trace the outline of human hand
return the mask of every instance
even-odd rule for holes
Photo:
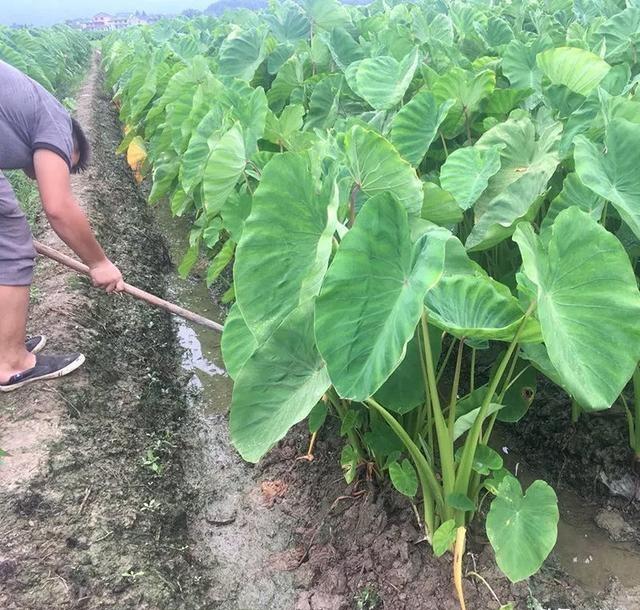
[[[124,283],[122,275],[119,269],[109,260],[105,260],[91,267],[90,266],[91,279],[94,286],[103,289],[108,293],[117,292],[122,292],[124,289]]]

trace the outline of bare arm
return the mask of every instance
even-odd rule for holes
[[[87,218],[73,195],[71,188],[69,168],[63,159],[54,152],[44,149],[35,151],[33,158],[35,174],[44,210],[51,226],[61,239],[89,266],[94,284],[110,292],[124,289],[121,272],[108,259],[94,235]]]

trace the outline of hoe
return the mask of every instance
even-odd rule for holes
[[[165,310],[190,321],[207,327],[215,330],[219,332],[223,332],[223,325],[202,316],[158,297],[129,284],[125,283],[124,292],[151,305]],[[54,249],[39,242],[35,241],[35,249],[39,254],[55,261],[81,274],[88,276],[90,275],[89,268],[85,265],[62,253]]]

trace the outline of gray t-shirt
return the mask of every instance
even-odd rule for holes
[[[48,149],[58,154],[66,161],[70,168],[73,149],[72,128],[71,119],[68,113],[56,98],[39,84],[7,63],[0,61],[0,169],[26,169],[32,166],[34,152],[39,149]]]

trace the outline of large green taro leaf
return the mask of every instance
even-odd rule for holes
[[[276,75],[284,63],[292,56],[295,51],[295,46],[290,42],[285,42],[277,45],[275,49],[268,54],[267,62],[266,64],[267,70],[270,75]]]
[[[167,47],[161,47],[159,48],[168,53],[169,48],[182,62],[186,64],[199,54],[206,53],[207,45],[199,40],[187,34],[180,36],[175,36],[168,41]]]
[[[309,107],[305,124],[305,130],[316,128],[325,129],[333,127],[340,110],[340,98],[344,84],[344,77],[340,74],[333,74],[323,78],[314,87],[309,100]]]
[[[246,155],[243,134],[240,125],[236,124],[218,140],[212,144],[209,156],[204,170],[203,185],[204,207],[208,214],[217,214],[222,208],[244,170],[246,163]]]
[[[190,110],[194,92],[198,85],[208,81],[214,80],[205,57],[197,56],[190,61],[188,66],[176,72],[169,80],[161,97],[154,102],[145,119],[145,138],[150,138],[158,128],[165,114],[168,105],[176,102],[186,94],[187,100],[185,113]]]
[[[375,110],[387,110],[399,104],[411,82],[418,64],[419,52],[416,48],[400,62],[390,56],[382,56],[364,59],[350,65],[345,74],[349,85],[356,93],[370,104]]]
[[[327,46],[334,61],[340,70],[344,71],[348,66],[357,61],[365,59],[365,54],[363,50],[350,34],[342,27],[339,26],[332,29],[330,33],[326,32],[321,32],[320,37]]]
[[[422,207],[421,218],[428,221],[441,226],[448,226],[461,222],[464,212],[458,205],[453,195],[432,182],[425,182],[423,185],[424,199],[422,203]]]
[[[503,88],[497,88],[482,102],[481,111],[486,114],[498,117],[505,117],[532,94],[532,89]]]
[[[476,222],[465,244],[469,251],[484,250],[491,247],[512,235],[517,223],[524,219],[529,221],[536,213],[548,183],[559,162],[556,147],[561,128],[560,124],[553,124],[536,137],[535,126],[528,116],[517,118],[512,118],[495,126],[484,134],[474,146],[478,148],[500,146],[501,168],[490,180],[487,188],[476,202],[474,207],[476,218]]]
[[[218,130],[222,127],[223,117],[220,107],[216,105],[204,116],[191,135],[187,148],[183,156],[180,171],[180,178],[182,187],[187,194],[191,194],[202,181],[204,171],[212,151],[220,135]]]
[[[214,83],[205,81],[205,83],[198,84],[194,87],[184,90],[166,106],[166,124],[165,131],[170,133],[170,136],[166,132],[165,137],[170,137],[172,148],[180,156],[185,150],[190,136],[197,125],[207,112],[209,107],[208,99],[219,89]]]
[[[446,100],[439,104],[430,91],[423,89],[416,94],[412,99],[397,112],[391,123],[390,139],[402,157],[414,166],[418,166],[424,157],[433,141],[437,135],[439,127],[446,117],[449,110],[453,104],[453,100]]]
[[[221,95],[216,100],[216,105],[220,104],[225,110],[226,118],[241,124],[248,158],[258,150],[257,144],[258,140],[263,137],[268,106],[266,96],[262,87],[252,88],[245,82],[237,79],[227,81]],[[211,99],[208,104],[211,105]]]
[[[301,303],[317,295],[329,261],[332,237],[336,227],[337,193],[334,181],[327,179],[321,185],[315,181],[311,161],[306,154],[286,153],[275,157],[265,165],[260,183],[254,194],[251,212],[246,221],[236,255],[234,273],[237,301],[247,324],[260,344],[270,335],[285,317]]]
[[[154,203],[158,201],[169,193],[179,172],[180,164],[180,160],[174,154],[168,153],[163,153],[158,159],[154,166],[153,175],[153,185],[149,197],[149,203]]]
[[[550,228],[560,212],[572,206],[577,206],[596,220],[600,219],[604,205],[604,199],[595,193],[582,183],[580,179],[576,173],[571,173],[564,180],[562,190],[552,201],[541,225],[541,233]]]
[[[222,76],[233,76],[249,82],[252,79],[257,68],[264,59],[265,55],[265,33],[254,29],[243,31],[235,26],[222,43],[220,47],[219,58],[219,71]]]
[[[339,25],[343,26],[349,24],[350,20],[349,14],[346,8],[341,3],[336,0],[298,0],[298,4],[302,7],[305,13],[312,24],[324,29],[329,29]]]
[[[458,205],[453,195],[432,182],[424,182],[423,187],[424,198],[420,217],[425,220],[441,226],[450,226],[462,221],[463,217],[463,211]]]
[[[623,95],[614,95],[601,89],[597,91],[598,103],[598,109],[603,125],[601,130],[599,125],[591,132],[598,134],[605,131],[611,121],[615,119],[623,119],[635,124],[640,124],[640,104],[637,100],[630,99]]]
[[[640,124],[640,103],[620,94],[626,87],[630,77],[629,66],[624,63],[614,67],[603,81],[598,89],[589,96],[575,109],[570,109],[570,115],[567,119],[560,146],[560,153],[563,158],[570,152],[574,144],[575,137],[580,134],[588,134],[590,138],[600,141],[609,125],[615,119],[624,119],[636,124]],[[605,82],[611,79],[611,88],[605,88]],[[618,82],[613,82],[616,76]]]
[[[327,274],[316,305],[316,335],[319,349],[326,362],[333,385],[342,397],[361,401],[371,396],[389,377],[402,361],[422,311],[422,302],[426,290],[440,277],[443,254],[444,236],[450,235],[445,229],[436,229],[412,245],[406,211],[390,194],[382,194],[367,200],[358,216],[355,225],[344,237]]]
[[[601,106],[598,92],[600,89],[586,98],[579,104],[577,108],[569,107],[564,112],[566,121],[559,147],[561,158],[565,158],[571,151],[573,147],[575,136],[593,129],[599,130],[601,121],[600,116]],[[580,99],[579,95],[568,93],[572,96],[575,96]],[[556,89],[563,89],[567,92],[566,88],[560,87],[556,87]]]
[[[450,235],[446,242],[443,272],[436,283],[427,291],[424,302],[429,312],[429,322],[460,338],[479,339],[511,340],[523,319],[524,314],[517,299],[512,295],[507,287],[492,279],[475,263],[469,259],[463,246],[456,237]],[[539,340],[536,321],[530,321],[523,336],[524,341]]]
[[[225,231],[228,232],[232,240],[237,244],[240,240],[246,219],[250,213],[252,201],[251,194],[245,191],[241,192],[233,191],[220,211],[220,215]]]
[[[356,184],[363,193],[370,197],[385,192],[390,192],[403,205],[410,216],[419,216],[423,200],[422,183],[418,178],[415,171],[408,162],[401,158],[397,150],[384,138],[375,132],[357,125],[344,135],[343,147],[346,164]]]
[[[640,237],[640,171],[640,126],[623,119],[614,119],[609,125],[605,139],[605,151],[582,136],[575,137],[575,158],[576,172],[583,183],[593,191],[613,204],[621,216],[637,236]]]
[[[558,373],[552,364],[545,346],[543,343],[534,344],[530,343],[521,346],[521,357],[526,360],[530,361],[536,369],[557,385],[562,387],[562,381]]]
[[[460,38],[470,37],[477,32],[477,26],[485,21],[483,12],[479,7],[469,4],[460,4],[449,8],[450,17],[457,32]]]
[[[484,39],[488,47],[495,49],[507,45],[514,37],[512,29],[507,21],[499,17],[493,17],[489,19],[486,28],[480,26],[477,28],[479,33]]]
[[[517,299],[513,297],[507,287],[486,276],[479,274],[455,274],[453,275],[444,275],[434,288],[428,292],[425,300],[429,313],[430,322],[459,338],[486,339],[509,341],[513,338],[525,315],[520,307]]]
[[[581,95],[587,96],[595,89],[611,68],[605,61],[590,51],[574,47],[559,47],[544,51],[537,56],[537,62],[538,66],[554,85],[563,85],[572,91]]]
[[[494,72],[490,70],[485,70],[476,74],[458,67],[454,67],[435,81],[432,88],[435,98],[441,103],[447,100],[454,100],[454,104],[449,111],[447,117],[442,125],[442,131],[448,137],[453,137],[462,131],[465,120],[469,119],[473,113],[479,109],[482,101],[491,94],[495,87],[496,77]]]
[[[247,360],[253,353],[257,347],[257,343],[253,335],[247,326],[237,303],[234,304],[225,320],[224,329],[221,342],[222,353],[227,371],[232,379],[236,379],[242,368]]]
[[[130,85],[129,89],[133,94],[130,103],[129,113],[127,113],[125,104],[122,105],[120,116],[126,115],[126,123],[135,124],[144,116],[144,112],[148,105],[157,95],[159,72],[166,69],[166,64],[162,64],[158,65],[158,60],[163,61],[166,57],[166,52],[158,48],[151,59],[151,66],[146,62],[140,62],[139,67],[143,74],[144,78],[139,89]]]
[[[595,37],[604,41],[605,59],[614,62],[624,61],[626,59],[632,60],[633,49],[637,46],[640,41],[640,9],[636,6],[630,6],[621,12],[617,13],[599,26],[595,33]]]
[[[310,24],[308,19],[300,11],[296,6],[282,4],[275,8],[272,14],[264,14],[263,16],[269,23],[271,31],[280,41],[290,42],[308,38],[310,33]]]
[[[31,60],[29,56],[7,44],[0,39],[0,58],[23,72],[51,91],[55,89],[42,68],[38,63]]]
[[[575,93],[563,85],[550,84],[545,91],[545,95],[549,107],[559,120],[575,119],[574,114],[581,118],[584,118],[583,114],[586,104],[585,96]]]
[[[179,154],[183,153],[186,149],[191,136],[201,122],[209,111],[211,106],[210,100],[219,96],[223,90],[222,84],[218,81],[214,79],[207,79],[206,81],[198,85],[195,90],[191,99],[187,98],[180,98],[180,103],[185,104],[189,107],[188,114],[183,118],[179,114],[176,116],[171,114],[170,109],[175,105],[170,103],[167,107],[167,123],[171,125],[173,130],[172,138],[174,150]]]
[[[296,424],[307,416],[329,387],[331,383],[324,363],[315,346],[313,327],[313,300],[309,300],[293,310],[266,342],[257,349],[246,362],[235,380],[230,416],[231,441],[246,461],[256,462]]]
[[[532,89],[537,92],[541,89],[542,73],[536,62],[536,56],[542,51],[549,46],[550,40],[543,38],[539,38],[527,45],[518,40],[511,41],[505,50],[502,61],[502,70],[504,74],[509,80],[512,87],[520,89]]]
[[[429,14],[423,10],[419,5],[413,5],[413,12],[411,16],[413,21],[412,28],[415,35],[421,43],[437,46],[438,44],[452,47],[454,39],[453,25],[449,16],[441,13],[433,13]]]
[[[294,97],[293,93],[301,87],[305,78],[304,63],[304,56],[295,54],[285,62],[274,79],[267,94],[269,105],[274,112],[279,113],[290,100]]]
[[[565,389],[587,410],[599,410],[609,408],[619,395],[632,375],[640,356],[640,298],[635,277],[625,250],[617,239],[588,215],[576,207],[570,207],[559,214],[552,226],[548,244],[544,246],[529,224],[521,224],[513,237],[520,247],[525,275],[537,288],[537,312],[549,358]]]
[[[281,149],[286,148],[290,150],[295,137],[300,132],[303,125],[305,110],[303,106],[299,104],[293,104],[285,107],[278,118],[273,112],[269,111],[267,115],[264,132],[264,139],[278,145]]]
[[[449,155],[441,169],[440,182],[442,187],[454,196],[459,207],[466,210],[472,206],[487,187],[490,178],[500,170],[500,149],[496,146],[486,148],[466,147],[458,149]]]
[[[557,526],[559,518],[556,493],[546,482],[540,480],[534,481],[523,496],[521,485],[515,477],[508,475],[503,479],[498,488],[496,497],[493,501],[487,517],[486,526],[487,535],[495,552],[498,565],[505,575],[514,583],[525,579],[537,572],[555,545],[557,537]]]

